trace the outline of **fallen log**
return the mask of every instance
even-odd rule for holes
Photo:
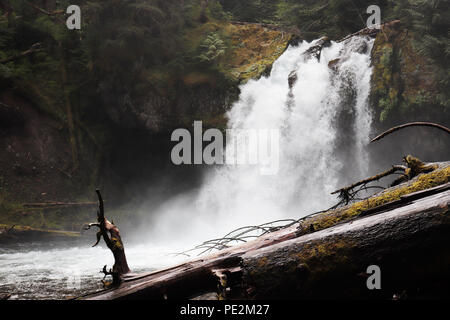
[[[350,298],[379,298],[388,299],[405,292],[411,297],[429,295],[440,297],[448,295],[447,283],[450,279],[450,248],[448,244],[450,237],[450,190],[445,186],[429,192],[415,192],[412,197],[404,197],[403,202],[385,206],[366,215],[358,215],[346,220],[342,219],[330,227],[299,233],[298,224],[263,236],[253,241],[178,265],[172,268],[125,279],[118,287],[87,295],[80,298],[90,300],[115,299],[194,299],[215,297],[225,299],[287,299]],[[380,266],[382,283],[381,290],[369,290],[366,282],[368,277],[367,268],[372,265]],[[393,191],[400,198],[403,186],[396,186]],[[418,177],[408,185],[420,182]],[[439,171],[444,176],[448,171]],[[448,175],[443,178],[448,184]],[[439,173],[437,169],[431,175]],[[304,226],[312,222],[305,221]],[[313,221],[320,219],[314,216]]]
[[[367,36],[374,37],[381,31],[385,28],[394,28],[400,24],[400,20],[395,20],[381,24],[379,28],[369,27],[367,27],[345,37],[337,41],[338,43],[341,42],[345,41],[352,37],[357,36]]]
[[[28,208],[45,208],[45,209],[53,207],[74,207],[81,206],[79,207],[88,206],[95,206],[98,204],[95,202],[68,202],[48,201],[50,202],[34,203],[23,203],[22,206]]]
[[[72,241],[76,240],[80,238],[80,232],[69,231],[59,230],[53,230],[34,228],[26,226],[19,226],[15,225],[11,226],[2,224],[0,224],[0,243],[15,243],[19,242],[40,241]]]
[[[374,297],[389,299],[402,292],[408,292],[412,297],[419,289],[438,296],[447,295],[446,285],[435,284],[437,278],[447,283],[450,278],[450,250],[446,244],[450,238],[450,190],[445,192],[414,201],[407,205],[338,225],[266,248],[246,253],[242,258],[245,271],[244,280],[246,287],[253,289],[252,298],[299,298],[303,299],[332,298],[370,298]],[[382,290],[370,291],[366,284],[368,267],[373,265],[380,266],[382,281]]]

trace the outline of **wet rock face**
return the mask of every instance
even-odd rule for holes
[[[361,42],[359,47],[356,50],[357,53],[362,54],[366,54],[368,49],[368,46],[366,42]]]
[[[397,120],[408,121],[410,116],[414,116],[414,110],[418,110],[422,108],[427,108],[434,103],[433,96],[438,94],[433,70],[428,61],[414,49],[414,35],[405,28],[401,28],[398,24],[384,26],[382,31],[377,36],[372,51],[372,63],[373,67],[371,91],[371,105],[375,112],[377,120],[381,122],[389,122],[396,123]]]
[[[339,58],[335,59],[334,59],[330,61],[329,60],[328,66],[331,70],[336,71],[337,71],[339,67],[339,63],[341,62],[341,59]]]
[[[374,119],[373,125],[376,132],[380,132],[396,125],[416,121],[429,121],[445,125],[449,118],[448,110],[439,105],[435,98],[439,95],[438,87],[432,65],[414,49],[414,41],[421,41],[421,39],[415,39],[413,33],[400,25],[384,26],[383,32],[378,33],[371,52],[372,66],[370,101],[370,106]],[[390,137],[380,143],[373,144],[370,149],[370,158],[373,164],[385,167],[398,161],[398,157],[407,154],[412,154],[428,161],[441,161],[448,160],[450,156],[447,139],[444,134],[425,128],[417,128],[406,130]]]
[[[309,59],[312,56],[316,58],[318,60],[320,60],[322,49],[330,46],[331,44],[331,42],[329,38],[327,37],[322,37],[317,43],[315,46],[313,46],[310,48],[304,53],[305,59]]]
[[[238,24],[232,23],[229,28],[232,51],[224,57],[224,63],[225,68],[233,78],[241,83],[245,83],[250,79],[256,79],[262,76],[266,76],[270,74],[272,64],[276,61],[291,43],[292,39],[297,38],[291,32],[287,31],[276,30],[263,24],[249,23],[244,23]]]
[[[233,102],[239,94],[239,89],[230,85],[230,88],[216,87],[206,84],[202,84],[193,88],[187,87],[175,89],[173,96],[165,96],[151,92],[140,101],[136,102],[129,100],[120,101],[109,105],[107,111],[110,118],[122,127],[144,129],[154,133],[166,132],[180,127],[189,128],[192,124],[194,120],[202,120],[205,126],[209,126],[221,128],[227,125],[224,115]]]
[[[142,101],[132,101],[130,97],[126,95],[121,99],[117,99],[117,101],[111,101],[107,105],[106,111],[109,117],[116,123],[125,128],[145,128],[151,131],[157,132],[162,128],[164,120],[163,119],[163,114],[160,110],[164,110],[164,106],[168,106],[170,102],[167,98],[150,92]]]
[[[289,88],[292,89],[295,84],[296,83],[298,79],[298,75],[296,70],[293,70],[289,75],[288,80]]]
[[[288,44],[292,46],[297,46],[304,40],[299,36],[297,35],[292,37]]]
[[[179,127],[189,128],[194,120],[202,120],[204,125],[223,129],[226,125],[225,114],[234,101],[239,97],[239,85],[251,80],[270,75],[272,64],[284,53],[294,35],[288,32],[269,28],[259,24],[244,23],[226,25],[222,30],[231,42],[227,51],[217,62],[220,66],[221,71],[216,73],[200,69],[179,74],[169,80],[170,84],[162,89],[155,89],[152,84],[142,84],[149,87],[147,92],[143,91],[136,92],[123,87],[111,79],[106,79],[99,85],[99,93],[106,106],[107,115],[121,127],[143,129],[156,133],[166,132]]]
[[[24,119],[23,116],[20,111],[16,107],[5,104],[0,102],[0,127],[4,130],[8,130],[12,129],[16,127],[23,127],[24,123]]]
[[[302,54],[305,60],[309,60],[312,56],[313,57],[318,60],[320,60],[321,52],[324,47],[328,47],[332,44],[331,43],[330,39],[327,37],[323,37],[317,41],[317,44],[311,47]],[[297,70],[292,70],[288,77],[288,81],[289,87],[291,90],[295,84],[298,80],[298,74]]]
[[[8,216],[1,214],[20,208],[19,203],[28,202],[44,202],[56,199],[60,201],[73,201],[81,194],[92,177],[95,155],[95,147],[87,141],[83,141],[83,147],[86,153],[80,153],[79,170],[73,170],[73,159],[68,139],[67,132],[57,120],[36,108],[36,106],[13,91],[8,89],[0,91],[0,149],[2,153],[0,160],[0,188],[5,196],[0,202],[0,215],[3,222],[8,223]],[[14,221],[20,225],[22,220],[29,224],[35,223],[40,226],[53,223],[54,212],[46,212],[45,220],[35,219],[31,211],[24,210],[13,214]],[[67,218],[72,223],[76,220],[70,215],[61,215],[63,220]]]

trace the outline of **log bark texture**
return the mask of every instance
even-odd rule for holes
[[[227,299],[311,299],[334,298],[376,298],[389,299],[396,295],[447,295],[450,276],[450,209],[450,191],[448,187],[440,187],[431,192],[417,193],[390,208],[386,205],[363,216],[314,232],[304,234],[298,233],[298,225],[268,234],[248,243],[220,251],[215,254],[184,263],[172,268],[125,279],[118,288],[106,290],[80,298],[90,300],[117,299],[193,299],[212,296]],[[371,264],[381,268],[382,290],[369,290],[366,284],[368,275],[366,271]]]

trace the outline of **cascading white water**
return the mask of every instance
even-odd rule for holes
[[[304,53],[320,41],[302,42],[298,47],[291,47],[274,63],[272,71],[269,77],[251,81],[241,87],[241,93],[239,101],[235,103],[228,114],[230,129],[279,129],[280,135],[279,173],[275,175],[262,175],[256,166],[224,166],[219,168],[207,178],[196,203],[203,212],[208,212],[216,227],[225,230],[240,226],[251,225],[287,217],[299,217],[331,206],[337,200],[329,194],[338,187],[338,180],[343,180],[340,159],[335,154],[335,145],[339,124],[335,124],[335,118],[342,107],[350,108],[354,118],[354,157],[356,166],[354,170],[358,176],[364,176],[367,171],[367,156],[364,149],[368,141],[371,119],[367,101],[370,88],[370,52],[374,40],[363,37],[354,37],[342,43],[331,42],[331,45],[322,49],[319,60],[313,55]],[[296,70],[297,80],[290,91],[288,80],[290,73]],[[349,93],[352,97],[350,106],[345,106]],[[330,60],[335,64],[329,67]]]
[[[173,234],[181,234],[186,244],[220,236],[238,227],[253,225],[284,218],[299,218],[307,214],[328,208],[337,202],[336,197],[329,194],[343,184],[366,176],[368,171],[366,150],[372,118],[368,105],[371,72],[370,53],[374,39],[363,37],[353,37],[341,43],[332,42],[321,50],[320,59],[307,51],[321,41],[303,42],[298,46],[290,46],[274,64],[270,76],[250,81],[241,87],[240,97],[228,113],[230,129],[256,130],[261,129],[275,129],[280,132],[279,147],[279,169],[276,175],[261,175],[260,167],[249,165],[220,165],[207,175],[198,194],[178,197],[161,208],[159,218],[152,221],[154,238],[166,241],[177,241]],[[290,89],[287,79],[293,70],[297,72],[297,80]],[[339,114],[347,113],[346,123],[340,123]],[[342,127],[351,133],[351,139],[341,133]]]
[[[275,175],[262,175],[258,167],[250,166],[220,166],[208,175],[199,193],[175,198],[160,208],[155,220],[144,227],[148,231],[151,225],[152,244],[135,247],[125,246],[130,267],[136,272],[167,266],[181,260],[165,253],[181,251],[202,240],[220,236],[237,227],[257,224],[281,218],[298,218],[314,211],[325,209],[334,204],[335,198],[329,194],[339,186],[337,181],[345,181],[342,176],[343,161],[335,151],[341,123],[336,123],[336,117],[345,108],[351,115],[352,122],[345,124],[352,126],[353,140],[341,143],[352,150],[352,172],[364,178],[367,170],[367,158],[365,147],[368,141],[371,119],[367,102],[370,86],[370,52],[374,40],[362,37],[353,37],[345,42],[332,44],[321,51],[320,60],[303,53],[319,41],[303,42],[298,46],[291,47],[275,62],[270,77],[250,81],[241,87],[241,96],[228,113],[230,129],[278,129],[280,134],[279,172]],[[12,292],[15,298],[60,298],[98,288],[99,280],[98,270],[102,263],[112,263],[110,252],[105,248],[87,248],[81,247],[46,251],[30,250],[0,250],[0,291]],[[67,280],[75,274],[82,276],[80,288],[74,289],[67,288]],[[297,80],[290,90],[287,78],[293,70],[297,71]],[[163,243],[165,247],[154,246],[158,239]]]
[[[63,247],[52,249],[41,243],[28,243],[10,248],[0,248],[0,292],[13,294],[11,299],[65,299],[69,297],[78,296],[91,292],[102,289],[100,270],[103,264],[113,265],[114,259],[110,251],[105,247],[90,248],[88,243],[84,245],[67,244]],[[169,267],[186,258],[168,253],[175,249],[143,244],[126,248],[127,259],[134,273],[140,273]],[[55,243],[53,247],[59,245]]]

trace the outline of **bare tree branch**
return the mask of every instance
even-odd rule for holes
[[[44,14],[51,16],[59,15],[60,14],[64,14],[65,12],[64,10],[60,10],[52,11],[50,12],[41,8],[29,1],[27,1],[27,4],[38,11]]]
[[[413,122],[394,127],[384,132],[373,139],[370,141],[373,142],[378,141],[387,135],[404,128],[414,126],[425,126],[437,128],[446,132],[450,135],[450,129],[442,125],[436,124],[437,123],[425,122]]]
[[[18,59],[29,55],[36,52],[42,51],[40,42],[33,44],[29,49],[14,56],[0,60],[0,63],[4,64]]]
[[[41,8],[29,1],[26,1],[27,4],[36,10],[43,14],[53,17],[59,22],[63,24],[66,22],[57,15],[65,14],[65,11],[63,10],[58,10],[50,12],[45,10]]]
[[[364,179],[355,183],[351,185],[337,190],[331,193],[332,194],[338,194],[339,192],[339,198],[343,199],[344,200],[346,204],[352,199],[352,195],[350,193],[353,189],[357,187],[362,185],[363,187],[356,191],[353,195],[365,188],[365,185],[369,183],[374,181],[378,181],[380,179],[389,175],[393,174],[399,170],[404,172],[407,168],[405,166],[399,165],[395,165],[390,169],[374,176]]]

